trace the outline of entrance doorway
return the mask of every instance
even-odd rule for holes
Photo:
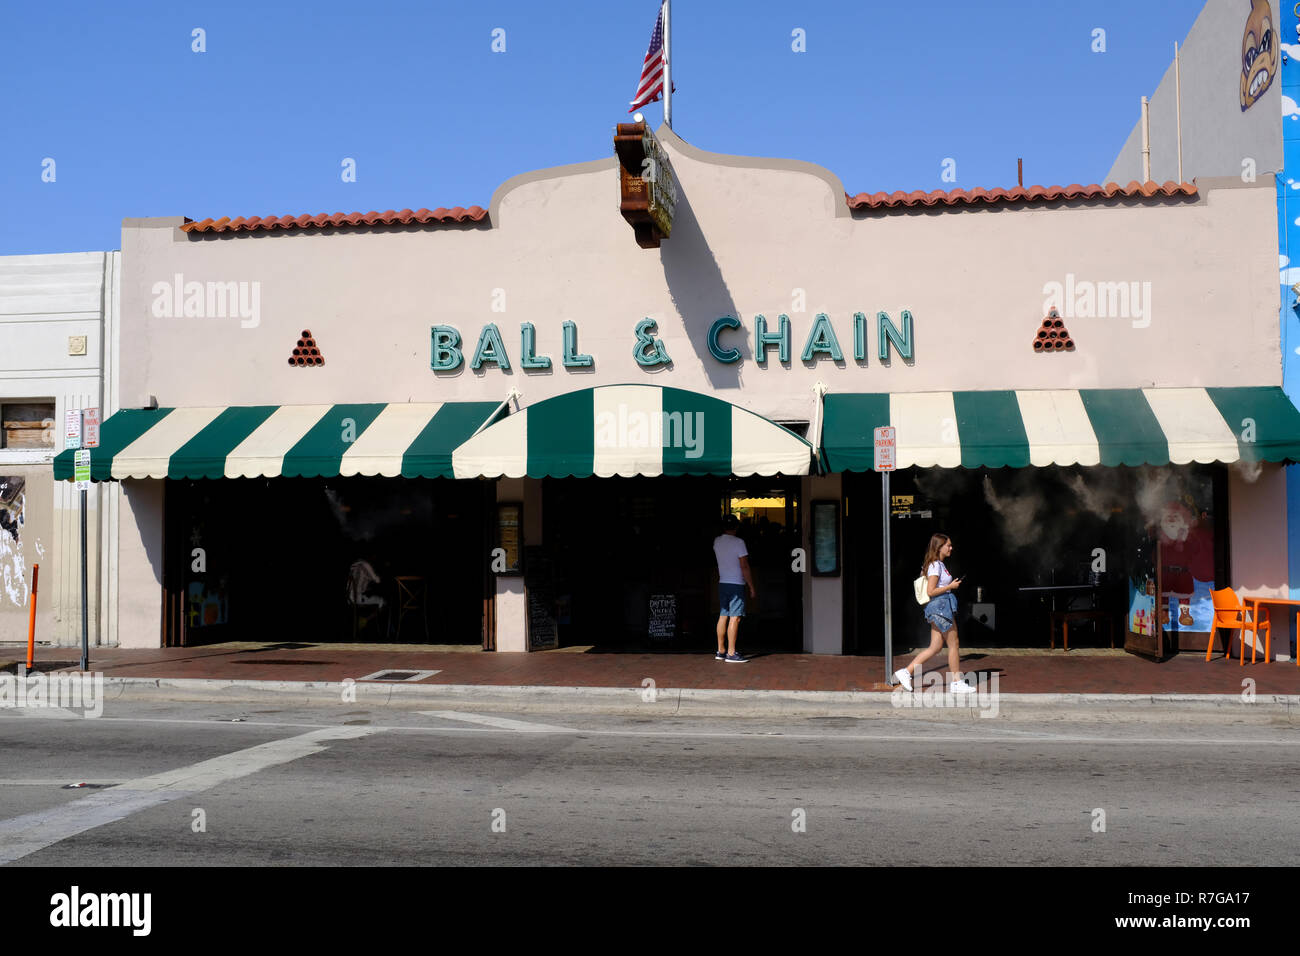
[[[561,646],[592,646],[594,650],[703,652],[714,649],[717,614],[717,568],[712,546],[726,512],[735,513],[742,523],[741,536],[746,541],[758,599],[749,602],[740,642],[744,648],[797,653],[802,647],[802,585],[799,574],[791,571],[791,549],[799,547],[801,512],[798,479],[771,478],[745,479],[704,476],[647,478],[583,478],[545,479],[543,486],[543,540],[553,568],[559,638]]]

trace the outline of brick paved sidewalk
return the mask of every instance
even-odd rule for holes
[[[270,645],[231,644],[147,650],[91,649],[91,667],[109,677],[148,677],[256,680],[331,681],[361,677],[388,669],[438,671],[422,683],[512,686],[585,687],[639,687],[647,676],[660,688],[849,691],[886,690],[883,658],[785,654],[756,655],[747,665],[716,662],[711,653],[608,653],[567,649],[526,654],[484,653],[476,649],[401,645],[339,645],[288,643]],[[1157,664],[1116,650],[1039,651],[970,649],[962,654],[962,669],[997,674],[1002,693],[1241,694],[1245,678],[1253,679],[1256,694],[1300,694],[1300,668],[1291,661],[1242,665],[1217,655],[1207,664],[1203,654],[1182,654]],[[41,647],[36,662],[77,661],[78,649]],[[10,644],[0,648],[0,664],[20,660],[26,650]],[[908,654],[896,658],[895,667],[912,660]],[[933,670],[945,667],[944,660],[935,658]]]

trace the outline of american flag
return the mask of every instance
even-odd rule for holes
[[[664,35],[664,5],[661,4],[649,46],[646,54],[640,79],[629,113],[634,112],[649,103],[661,98],[664,87],[664,65],[666,57],[663,43]]]

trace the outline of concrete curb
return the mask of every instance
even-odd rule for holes
[[[555,712],[674,716],[924,716],[944,718],[1023,713],[1056,718],[1111,715],[1147,719],[1202,713],[1292,721],[1300,717],[1300,696],[1259,694],[1249,704],[1238,694],[1158,694],[982,693],[963,698],[921,692],[911,695],[874,692],[653,688],[629,687],[563,687],[516,685],[407,684],[391,682],[278,681],[119,677],[103,679],[105,703],[147,701],[263,702],[291,698],[303,704],[349,704],[410,709],[440,705],[469,706],[515,712]],[[356,696],[344,699],[344,689],[349,686]]]

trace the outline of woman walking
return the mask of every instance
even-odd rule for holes
[[[927,592],[930,598],[924,609],[924,616],[931,628],[931,645],[916,656],[906,668],[898,670],[894,676],[908,692],[913,691],[913,676],[921,677],[923,663],[940,652],[946,640],[950,680],[950,692],[958,694],[971,693],[975,691],[962,677],[959,667],[960,657],[955,621],[957,605],[955,593],[961,582],[960,578],[953,579],[944,562],[954,550],[948,535],[936,533],[931,538],[922,566],[922,573],[927,579]]]

